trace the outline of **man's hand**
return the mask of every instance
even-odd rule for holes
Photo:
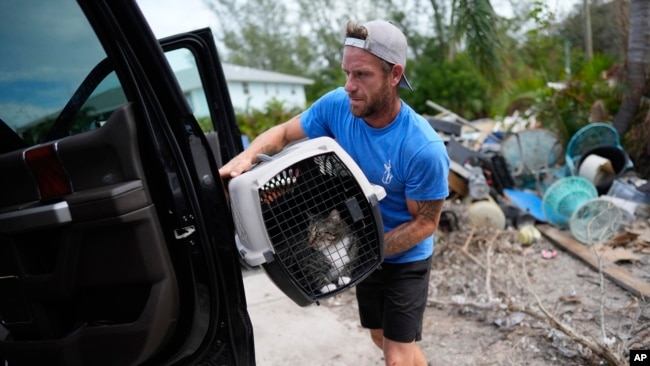
[[[237,156],[224,165],[219,169],[219,174],[222,179],[228,179],[233,178],[251,169],[253,165],[251,159],[243,153]]]
[[[286,122],[271,128],[263,133],[254,140],[246,150],[235,157],[219,169],[219,175],[224,180],[233,178],[251,169],[253,165],[259,161],[257,154],[263,154],[271,156],[281,151],[289,143],[305,138],[306,136],[300,124],[300,114]]]

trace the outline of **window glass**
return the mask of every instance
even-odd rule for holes
[[[118,107],[128,101],[119,82],[115,72],[111,72],[108,76],[104,78],[81,108],[75,119],[75,123],[73,123],[70,130],[71,134],[79,133],[99,127],[106,121],[110,114]]]
[[[185,48],[178,49],[165,52],[165,56],[169,62],[187,101],[202,129],[206,132],[214,130],[211,119],[207,99],[199,73],[195,58],[191,51]]]
[[[39,143],[48,131],[50,126],[92,68],[106,56],[98,40],[76,2],[72,0],[3,0],[0,4],[0,39],[3,55],[0,59],[0,118],[17,133],[31,144]]]
[[[71,135],[101,127],[112,111],[127,101],[121,85],[114,71],[106,64],[99,66],[106,55],[92,28],[74,0],[2,0],[0,4],[0,42],[3,46],[3,55],[0,59],[0,119],[29,144],[38,144],[45,140],[53,125],[70,100],[84,104],[73,107],[63,124],[63,135]],[[165,52],[168,59],[191,108],[204,131],[214,130],[194,56],[187,48]],[[89,74],[93,74],[84,85],[80,88]]]

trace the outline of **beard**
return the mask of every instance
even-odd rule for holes
[[[365,104],[360,106],[350,104],[350,109],[353,116],[360,118],[364,118],[371,117],[378,114],[384,113],[391,108],[391,100],[390,87],[388,81],[384,80],[383,84],[378,88],[377,92],[366,96]]]

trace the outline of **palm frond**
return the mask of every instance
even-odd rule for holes
[[[502,79],[500,51],[501,51],[501,43],[498,24],[499,18],[494,11],[489,0],[458,0],[455,17],[456,19],[454,33],[456,37],[456,41],[464,40],[467,51],[472,60],[485,77],[492,82],[500,83]]]

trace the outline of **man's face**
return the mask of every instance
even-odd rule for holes
[[[350,99],[350,108],[353,115],[360,118],[365,118],[372,117],[384,112],[389,108],[391,99],[391,93],[394,88],[390,82],[390,75],[386,75],[381,66],[381,62],[377,57],[366,51],[356,47],[348,46],[344,48],[343,56],[342,67],[347,76],[345,85],[345,89]]]

